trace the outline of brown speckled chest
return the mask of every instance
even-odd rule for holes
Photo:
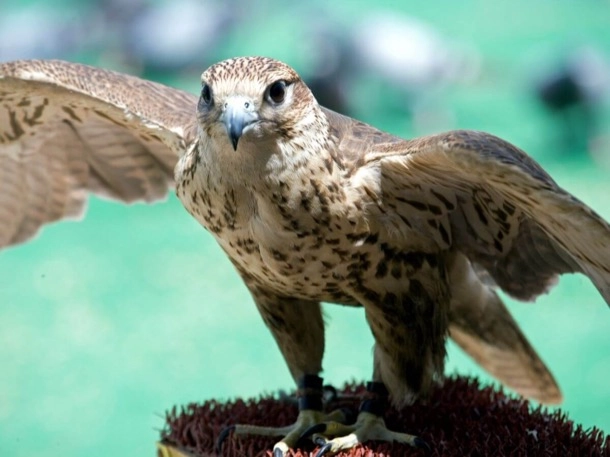
[[[367,275],[389,270],[383,265],[386,251],[392,249],[385,243],[379,243],[379,234],[372,232],[362,219],[362,201],[356,205],[349,202],[336,174],[330,174],[328,170],[313,170],[316,165],[308,164],[296,172],[287,173],[253,186],[220,178],[218,173],[195,149],[183,156],[176,175],[177,194],[189,212],[212,234],[229,257],[248,285],[255,285],[284,296],[352,305],[358,304],[349,291]]]

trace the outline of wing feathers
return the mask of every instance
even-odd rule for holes
[[[465,257],[457,253],[450,269],[450,278],[452,297],[450,308],[450,335],[455,342],[489,373],[520,394],[546,404],[557,404],[563,400],[556,382],[550,372],[531,346],[497,294],[481,282]]]
[[[173,164],[166,164],[160,161],[151,153],[152,145],[147,147],[140,142],[136,142],[131,134],[127,131],[99,121],[79,132],[82,142],[82,150],[91,169],[91,173],[95,178],[95,191],[100,194],[126,202],[131,202],[139,200],[152,201],[162,198],[166,195],[168,182],[173,178]]]
[[[481,132],[458,131],[411,141],[391,152],[370,153],[366,161],[380,163],[387,183],[400,182],[411,188],[416,181],[422,188],[442,189],[455,193],[460,201],[459,210],[448,215],[451,225],[455,249],[461,250],[473,261],[485,267],[499,286],[519,298],[530,299],[547,289],[559,274],[567,272],[581,272],[589,276],[606,301],[610,304],[610,226],[590,208],[562,189],[526,154],[503,140]],[[382,190],[389,195],[400,195],[401,187],[387,184]]]
[[[562,395],[553,377],[535,354],[513,346],[504,348],[499,346],[497,341],[484,341],[471,328],[468,332],[458,324],[451,322],[450,327],[450,337],[483,368],[491,375],[516,392],[525,397],[533,399],[544,404],[560,404],[563,399]],[[528,349],[533,350],[527,342]]]
[[[196,138],[195,96],[138,78],[88,66],[58,61],[19,61],[0,64],[0,203],[0,248],[29,239],[44,224],[64,218],[77,217],[82,213],[89,192],[126,202],[145,201],[149,202],[164,198],[173,183],[173,170],[179,156]]]
[[[5,162],[7,166],[0,166],[0,221],[2,221],[3,228],[0,234],[0,243],[7,244],[12,240],[23,218],[23,209],[20,203],[20,197],[24,192],[25,184],[21,179],[21,165],[15,158],[8,156]]]

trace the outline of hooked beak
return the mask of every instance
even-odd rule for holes
[[[234,150],[237,149],[238,142],[245,128],[257,120],[258,118],[254,105],[247,97],[235,96],[227,99],[224,105],[224,110],[222,115],[222,119]]]

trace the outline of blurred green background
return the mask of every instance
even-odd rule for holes
[[[169,24],[161,28],[152,20],[138,37],[127,33],[141,17],[167,4],[159,1],[101,2],[3,0],[0,11],[0,60],[28,57],[59,57],[138,73],[197,93],[198,75],[209,63],[236,55],[259,54],[284,59],[309,79],[349,55],[342,74],[329,80],[344,91],[343,110],[378,127],[406,137],[453,128],[485,130],[509,140],[532,154],[563,186],[610,220],[610,112],[603,68],[610,58],[610,3],[599,1],[465,1],[403,2],[399,8],[391,1],[312,3],[295,7],[280,1],[204,3],[203,14],[187,14],[212,32],[197,37],[202,45],[177,63],[162,65],[154,52],[145,58],[138,47],[184,31],[178,15],[161,14]],[[213,398],[248,397],[293,386],[282,358],[233,268],[210,236],[186,212],[172,194],[166,203],[129,207],[93,198],[85,220],[48,226],[33,242],[0,253],[0,454],[7,456],[63,456],[152,455],[165,410],[173,405]],[[584,276],[569,276],[534,304],[510,303],[511,310],[558,380],[565,395],[564,409],[575,422],[610,430],[610,313],[599,294]],[[327,306],[327,348],[324,366],[326,381],[336,385],[370,377],[372,338],[360,310]],[[428,49],[418,36],[385,40],[398,54],[412,52],[416,58],[392,72],[365,58],[359,38],[380,9],[392,13],[384,18],[404,19],[405,29],[415,23],[436,34],[431,58],[441,69],[401,81]],[[536,87],[560,74],[582,49],[595,50],[597,70],[586,69],[585,76],[595,73],[598,91],[565,109],[549,109],[537,95]],[[451,343],[446,372],[480,375],[492,383]],[[463,55],[459,71],[443,75],[455,55]],[[383,41],[384,25],[368,36]],[[219,24],[208,24],[214,18],[223,18]]]

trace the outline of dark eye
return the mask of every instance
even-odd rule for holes
[[[210,87],[208,84],[204,84],[202,88],[201,94],[201,98],[205,105],[211,105],[212,101],[212,95]]]
[[[268,87],[267,94],[267,99],[271,102],[275,104],[280,104],[284,101],[286,93],[286,89],[287,85],[284,80],[280,80],[273,83]]]

